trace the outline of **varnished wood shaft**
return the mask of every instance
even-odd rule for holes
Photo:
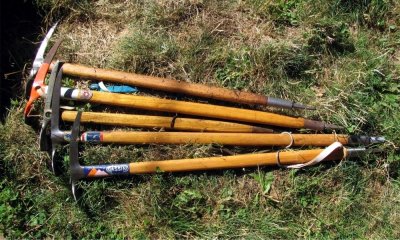
[[[184,118],[177,117],[177,118],[170,117],[154,116],[130,114],[101,113],[97,112],[83,112],[81,118],[81,123],[92,123],[116,126],[142,127],[147,128],[162,128],[172,130],[192,131],[209,132],[231,132],[254,133],[269,133],[273,132],[271,129],[243,124],[220,121],[206,120],[202,119]],[[77,112],[75,111],[64,111],[61,116],[63,121],[72,122],[75,120]]]
[[[264,166],[277,165],[277,158],[276,153],[266,153],[262,154],[251,154],[232,156],[191,159],[171,160],[160,161],[140,162],[129,163],[129,170],[130,174],[137,174],[154,173],[159,171],[168,172],[178,172],[189,171],[210,170],[238,168]],[[310,161],[323,151],[323,149],[318,149],[316,150],[306,150],[290,152],[281,152],[279,156],[281,164],[286,165],[305,163]],[[334,160],[341,160],[345,155],[346,149],[339,149],[327,157],[325,161]]]
[[[146,88],[154,89],[162,91],[187,94],[189,95],[214,99],[238,103],[267,105],[268,100],[267,96],[241,91],[237,91],[223,88],[191,83],[169,79],[143,75],[112,70],[89,67],[81,65],[68,63],[64,63],[63,68],[63,73],[67,75],[97,80],[100,81],[106,81],[130,85]]]
[[[206,144],[215,143],[225,145],[250,146],[287,146],[291,144],[292,138],[287,134],[274,134],[270,133],[265,134],[261,133],[219,133],[177,132],[136,132],[114,131],[108,132],[101,132],[102,136],[102,142],[105,143],[132,144],[148,144],[152,143],[161,144]],[[348,144],[348,135],[320,134],[292,134],[293,140],[292,146],[328,146],[337,141],[341,142],[344,146]]]
[[[208,104],[197,103],[163,99],[152,97],[121,94],[101,92],[93,91],[93,97],[88,101],[95,103],[127,107],[149,110],[167,112],[177,113],[221,119],[237,121],[270,125],[283,127],[298,128],[305,128],[305,119],[301,118],[297,118],[266,112],[228,107]],[[317,130],[323,130],[319,126]]]

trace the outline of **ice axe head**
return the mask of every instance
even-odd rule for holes
[[[29,117],[33,106],[33,102],[39,98],[40,96],[44,94],[44,89],[45,85],[44,81],[50,66],[50,64],[55,55],[58,48],[61,43],[62,39],[59,39],[52,47],[43,61],[44,52],[49,40],[51,36],[54,31],[56,24],[50,30],[41,44],[34,61],[32,70],[31,71],[27,83],[25,87],[25,94],[28,101],[25,108],[24,112],[25,122],[29,124]]]
[[[106,177],[116,175],[129,175],[129,164],[124,163],[122,164],[106,164],[86,166],[80,165],[79,160],[79,149],[78,142],[80,133],[79,132],[80,123],[82,112],[78,111],[72,128],[70,140],[70,150],[69,154],[70,168],[70,176],[72,192],[75,200],[77,201],[82,192],[77,187],[77,182],[81,179],[85,179],[101,177]]]
[[[44,95],[45,79],[50,66],[51,61],[53,58],[62,40],[60,38],[53,46],[49,52],[33,80],[33,82],[31,81],[27,83],[25,92],[28,93],[29,91],[29,97],[24,112],[25,119],[28,118],[33,106],[34,101],[36,101],[40,96]]]

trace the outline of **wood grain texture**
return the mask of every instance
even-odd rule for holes
[[[92,123],[116,126],[142,127],[147,128],[163,128],[169,130],[189,131],[210,132],[227,132],[256,133],[272,133],[271,129],[243,124],[221,121],[187,118],[182,118],[178,117],[174,119],[173,117],[154,116],[130,114],[101,113],[97,112],[83,112],[81,118],[81,123]],[[63,121],[72,122],[75,120],[77,112],[75,111],[64,111],[61,116]]]
[[[137,132],[115,131],[108,132],[102,132],[103,143],[134,144],[148,144],[152,143],[163,144],[206,144],[215,143],[225,145],[250,146],[287,146],[292,142],[291,137],[287,134],[275,134],[269,133],[265,134],[261,133],[218,133],[178,132]],[[293,146],[328,146],[337,141],[341,142],[345,146],[348,142],[348,135],[320,134],[292,134],[293,140]]]
[[[121,94],[101,92],[93,91],[93,95],[89,102],[102,104],[120,106],[141,109],[156,111],[178,113],[206,117],[228,120],[269,125],[293,128],[304,128],[304,118],[297,118],[271,113],[259,111],[244,109],[214,105],[163,99],[152,97]]]
[[[189,83],[188,82],[156,77],[118,71],[112,70],[89,67],[81,65],[68,63],[64,63],[63,68],[63,73],[67,75],[97,80],[99,81],[112,82],[130,85],[137,87],[149,88],[162,91],[185,94],[195,96],[220,100],[238,103],[266,105],[268,100],[266,96],[242,91],[238,91],[217,87],[209,86],[201,84]]]
[[[277,165],[276,153],[265,153],[263,154],[250,154],[233,156],[215,157],[192,159],[170,160],[161,161],[139,162],[131,163],[129,164],[130,170],[130,174],[139,174],[152,173],[160,171],[167,172],[178,172],[189,171],[210,170],[238,168],[265,166]],[[310,161],[323,151],[323,149],[318,149],[314,150],[308,150],[289,152],[280,152],[280,164],[287,165],[303,163]],[[340,160],[345,157],[346,149],[339,149],[325,159],[325,161],[336,160]]]

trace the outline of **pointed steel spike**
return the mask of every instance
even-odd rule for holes
[[[33,78],[36,74],[42,64],[44,60],[44,54],[47,46],[49,42],[49,40],[53,34],[58,24],[58,21],[50,28],[45,37],[42,41],[40,46],[38,50],[32,65],[32,68],[29,75],[29,79]]]
[[[368,136],[353,135],[349,136],[349,144],[352,145],[363,145],[376,144],[383,143],[387,140],[382,136]]]
[[[378,143],[382,143],[386,142],[386,140],[384,136],[371,136],[370,139],[370,143],[373,144]]]

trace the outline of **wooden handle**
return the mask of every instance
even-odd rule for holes
[[[155,128],[153,127],[175,130],[191,131],[210,132],[227,132],[260,133],[271,133],[273,130],[266,128],[228,122],[208,120],[188,118],[181,118],[141,115],[108,113],[88,112],[83,112],[81,118],[81,122],[86,123],[93,123],[110,125],[115,126],[127,126],[134,127]],[[63,121],[73,122],[75,120],[77,112],[75,111],[64,111],[61,116]]]
[[[100,81],[106,81],[124,84],[170,92],[186,94],[194,96],[209,98],[220,100],[246,104],[255,104],[266,105],[268,100],[266,96],[256,94],[248,92],[237,91],[216,87],[199,84],[190,83],[169,79],[149,76],[112,70],[94,68],[76,64],[64,63],[63,68],[63,73],[67,75],[97,80]]]
[[[171,160],[159,161],[141,162],[129,163],[129,170],[130,174],[135,174],[154,173],[159,171],[168,172],[196,171],[201,170],[209,170],[224,169],[237,168],[252,167],[273,165],[277,165],[277,158],[276,153],[265,153],[263,154],[250,154],[233,156],[219,157],[215,157],[192,159]],[[281,165],[287,165],[303,163],[310,161],[323,151],[323,149],[318,149],[316,150],[307,150],[291,152],[281,152],[279,156]],[[326,160],[341,160],[345,155],[345,149],[340,149],[329,156]]]
[[[215,133],[177,132],[133,132],[111,131],[109,132],[92,132],[97,134],[101,134],[101,142],[106,143],[131,144],[148,144],[152,143],[161,144],[207,144],[214,143],[226,145],[249,146],[287,146],[291,144],[293,136],[293,141],[292,146],[328,146],[336,141],[338,141],[344,145],[348,144],[348,135],[318,134],[294,134],[290,135],[286,134],[267,134],[259,133],[255,134],[251,133]]]
[[[177,113],[221,119],[245,122],[262,124],[294,128],[304,128],[304,118],[295,118],[282,115],[265,112],[221,106],[206,104],[180,101],[156,98],[152,97],[140,96],[111,93],[92,91],[93,95],[89,101],[96,103],[135,108],[157,111]]]

